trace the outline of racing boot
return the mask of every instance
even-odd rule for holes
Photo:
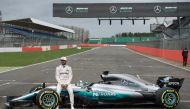
[[[71,105],[71,109],[74,109],[74,105],[72,103]]]
[[[57,106],[56,109],[59,109],[59,106]]]

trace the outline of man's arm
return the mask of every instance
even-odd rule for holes
[[[59,70],[57,66],[55,73],[55,77],[58,83],[62,83],[60,81],[59,74]]]
[[[69,67],[69,78],[66,84],[70,84],[72,80],[73,76],[72,71],[72,69],[73,68]]]
[[[71,83],[73,77],[72,68],[70,66],[70,81],[69,82]]]

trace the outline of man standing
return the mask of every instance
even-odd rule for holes
[[[187,65],[188,53],[188,49],[186,48],[184,48],[182,52],[183,60],[183,66],[186,66]]]
[[[60,94],[62,90],[62,89],[66,89],[68,91],[70,99],[71,107],[71,109],[74,109],[74,96],[72,87],[70,83],[71,83],[73,75],[72,73],[72,69],[71,67],[67,65],[67,59],[66,57],[62,57],[60,58],[61,64],[62,65],[57,66],[56,69],[56,74],[55,76],[58,83],[57,86],[57,92],[59,95],[60,97]],[[56,108],[59,109],[59,106]]]

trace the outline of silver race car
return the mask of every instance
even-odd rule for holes
[[[159,77],[156,84],[153,84],[137,77],[129,74],[111,74],[110,75],[108,71],[104,71],[102,75],[101,74],[102,81],[95,82],[91,83],[83,82],[81,81],[77,83],[72,85],[74,91],[75,101],[75,106],[87,106],[91,105],[94,106],[106,104],[111,104],[118,105],[125,104],[123,105],[130,104],[134,105],[137,104],[156,104],[159,106],[166,108],[175,108],[178,104],[180,100],[179,91],[185,78],[176,78],[168,76],[163,77]],[[41,84],[33,87],[29,92],[29,93],[22,96],[12,98],[7,101],[6,105],[10,107],[29,106],[33,106],[34,104],[43,109],[54,109],[60,104],[61,108],[69,104],[69,98],[68,94],[66,90],[62,90],[60,98],[56,92],[56,86],[48,86],[44,83]]]

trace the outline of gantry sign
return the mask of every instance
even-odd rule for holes
[[[53,6],[53,15],[54,17],[73,18],[112,18],[131,17],[186,17],[190,16],[190,2],[182,2],[168,3],[162,2],[164,3],[80,3],[82,4],[76,3],[54,3]]]

